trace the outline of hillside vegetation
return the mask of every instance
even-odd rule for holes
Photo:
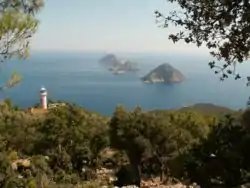
[[[174,179],[188,184],[194,182],[204,187],[222,186],[227,187],[233,187],[246,183],[249,179],[249,160],[250,154],[247,148],[250,143],[249,124],[249,111],[245,111],[241,116],[234,117],[229,115],[222,117],[205,115],[196,110],[192,111],[190,106],[189,111],[158,111],[146,112],[139,108],[129,112],[120,105],[115,110],[113,116],[108,118],[98,114],[90,112],[75,105],[70,104],[50,110],[45,116],[39,117],[13,107],[10,101],[0,104],[0,187],[46,188],[71,187],[99,187],[103,185],[140,185],[141,182],[153,177],[159,177],[163,183]],[[117,180],[111,181],[99,178],[98,173],[102,168],[110,169]]]
[[[212,104],[208,103],[197,103],[197,104],[181,108],[179,111],[187,112],[188,111],[194,111],[199,112],[205,115],[224,116],[222,115],[231,114],[235,114],[236,112],[236,111],[229,108]]]

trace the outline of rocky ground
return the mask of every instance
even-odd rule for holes
[[[197,184],[189,185],[185,185],[181,183],[177,183],[173,184],[163,185],[159,178],[159,177],[157,178],[153,178],[149,180],[142,180],[141,183],[141,188],[200,188],[200,186],[196,185]],[[113,184],[111,183],[115,180],[114,176],[113,171],[105,168],[101,168],[96,171],[98,178],[101,182],[105,182],[108,183],[103,185]],[[248,183],[243,185],[235,187],[236,188],[250,188],[250,183]],[[122,188],[136,188],[138,187],[134,186],[130,185],[132,186],[125,186]],[[110,186],[100,186],[103,188],[107,188]]]
[[[153,178],[149,180],[142,180],[141,184],[141,188],[199,188],[199,186],[195,185],[195,184],[191,186],[187,186],[180,183],[168,185],[163,185],[159,178]],[[101,168],[96,171],[99,180],[108,182],[110,183],[115,180],[113,176],[113,174],[112,170],[104,169],[106,168]],[[134,186],[130,185],[132,186],[124,186],[124,188],[136,188],[138,187]],[[104,188],[109,186],[102,186]]]
[[[182,184],[178,183],[180,184],[170,185],[164,185],[150,186],[141,186],[141,188],[198,188],[198,186],[186,186]],[[122,188],[138,188],[135,186],[125,186]],[[104,185],[103,188],[105,187]]]

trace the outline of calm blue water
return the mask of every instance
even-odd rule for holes
[[[93,110],[106,115],[110,115],[118,104],[123,104],[126,108],[131,109],[138,105],[147,110],[156,108],[161,109],[177,108],[186,105],[203,102],[214,103],[236,109],[245,107],[247,99],[250,94],[249,89],[245,85],[245,80],[236,81],[231,79],[224,82],[220,82],[218,77],[208,68],[207,63],[210,57],[179,54],[154,55],[144,54],[135,55],[131,54],[120,54],[121,57],[126,57],[139,63],[141,70],[135,74],[134,73],[116,76],[99,66],[98,61],[103,55],[102,53],[44,53],[33,53],[29,59],[24,61],[16,60],[7,63],[3,68],[0,74],[0,81],[6,79],[10,72],[14,70],[19,72],[23,78],[23,82],[16,87],[6,91],[0,94],[0,98],[9,97],[13,99],[14,103],[22,107],[27,107],[36,103],[39,101],[39,90],[41,86],[45,86],[51,99],[65,100],[76,103],[88,109]],[[161,84],[153,85],[147,85],[142,83],[139,78],[158,65],[165,62],[168,62],[181,71],[187,78],[186,82],[176,85],[165,85]],[[247,74],[250,66],[246,64],[239,67],[239,70],[243,76]]]

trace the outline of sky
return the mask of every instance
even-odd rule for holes
[[[117,52],[174,52],[197,53],[207,53],[206,49],[202,48],[198,48],[194,45],[188,45],[183,43],[177,44],[173,44],[168,38],[168,34],[178,30],[173,27],[166,29],[157,27],[155,22],[154,11],[159,10],[166,14],[170,11],[174,11],[177,7],[166,2],[166,0],[45,0],[45,7],[38,16],[40,23],[39,30],[33,38],[32,45],[32,50],[45,51],[94,51]]]

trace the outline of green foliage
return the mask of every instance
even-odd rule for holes
[[[215,0],[211,1],[195,0],[168,0],[169,3],[174,3],[178,5],[177,10],[171,11],[167,17],[158,11],[155,12],[157,19],[162,25],[164,27],[171,25],[175,26],[179,28],[179,32],[170,34],[169,38],[175,43],[179,41],[183,41],[186,43],[194,43],[199,47],[203,45],[207,47],[210,51],[210,54],[219,61],[224,61],[225,63],[221,65],[215,65],[214,61],[210,62],[209,64],[211,68],[217,69],[215,72],[216,74],[221,73],[221,80],[228,78],[228,75],[234,75],[235,79],[239,79],[240,78],[235,69],[237,63],[241,63],[249,58],[250,45],[249,40],[249,28],[248,24],[250,20],[249,14],[250,6],[250,2],[245,0],[231,1],[225,1]]]
[[[30,39],[34,34],[37,30],[38,25],[38,21],[35,17],[35,13],[40,10],[43,6],[43,0],[4,0],[0,2],[0,35],[1,46],[0,44],[0,63],[4,62],[9,59],[15,57],[22,58],[26,58],[29,54],[29,47]],[[0,86],[0,90],[12,87],[20,82],[22,78],[18,74],[14,72],[9,80],[4,84]]]
[[[249,131],[250,129],[250,108],[249,108],[245,110],[241,117],[241,121],[245,128]]]
[[[15,111],[19,110],[19,107],[13,104],[12,100],[10,98],[6,98],[4,101],[4,102],[8,107],[10,109]]]
[[[44,117],[40,118],[27,112],[13,110],[11,101],[7,99],[6,103],[0,105],[1,110],[0,117],[0,151],[1,155],[0,170],[2,174],[0,180],[0,184],[5,186],[9,185],[18,186],[32,186],[40,184],[51,184],[50,178],[58,183],[69,184],[75,184],[79,182],[81,177],[90,178],[87,173],[91,173],[90,169],[94,169],[101,165],[100,152],[109,145],[108,135],[108,119],[88,112],[76,106],[68,105],[51,110]],[[28,168],[13,170],[11,165],[15,160],[25,159],[29,160],[31,164]]]
[[[250,154],[247,148],[250,143],[250,136],[244,127],[239,122],[239,121],[229,116],[222,121],[216,126],[212,130],[207,139],[203,140],[203,142],[195,147],[190,154],[190,157],[187,157],[186,162],[186,167],[188,176],[191,180],[196,182],[203,187],[214,187],[218,186],[227,187],[236,187],[249,182],[250,175],[249,160]]]
[[[110,127],[110,137],[111,147],[125,151],[129,159],[134,174],[139,179],[133,180],[138,184],[142,166],[144,172],[147,171],[151,173],[156,173],[155,175],[161,174],[162,180],[164,177],[164,173],[169,170],[167,167],[167,163],[175,158],[188,152],[192,145],[199,142],[199,140],[205,138],[209,132],[210,128],[208,124],[201,115],[195,113],[167,112],[149,112],[151,113],[142,112],[140,108],[136,108],[133,112],[127,112],[122,107],[118,107],[115,112],[111,120]]]
[[[113,169],[118,178],[117,185],[135,184],[139,186],[141,178],[160,176],[163,181],[175,178],[182,180],[194,181],[202,186],[214,187],[219,184],[228,187],[239,185],[249,181],[249,160],[250,154],[248,148],[250,141],[248,121],[249,110],[245,111],[240,118],[236,116],[228,116],[219,119],[212,116],[204,115],[196,111],[162,111],[162,110],[146,112],[137,107],[134,111],[127,111],[121,106],[117,107],[111,119],[83,109],[75,105],[68,104],[51,109],[43,116],[39,116],[20,110],[14,110],[11,100],[7,99],[4,103],[0,103],[0,187],[8,186],[21,187],[59,187],[96,186],[100,183],[96,172],[97,168],[105,167]]]
[[[98,166],[98,155],[100,151],[108,145],[108,140],[107,134],[105,138],[105,134],[107,133],[107,126],[105,126],[105,119],[99,118],[98,116],[93,118],[91,115],[86,114],[79,108],[72,106],[64,106],[51,111],[47,116],[45,120],[40,123],[37,128],[40,134],[39,140],[36,147],[39,150],[35,152],[37,152],[50,157],[51,159],[51,165],[53,165],[53,169],[58,169],[62,168],[72,172],[76,169],[78,173],[80,173],[85,164],[84,165],[84,160],[87,166]]]
[[[210,117],[214,116],[215,117],[222,117],[228,114],[236,114],[236,111],[233,110],[226,107],[210,104],[203,103],[199,103],[191,106],[184,107],[178,110],[181,111],[185,112],[192,111],[190,112],[196,111],[194,112],[201,113],[203,115]]]

